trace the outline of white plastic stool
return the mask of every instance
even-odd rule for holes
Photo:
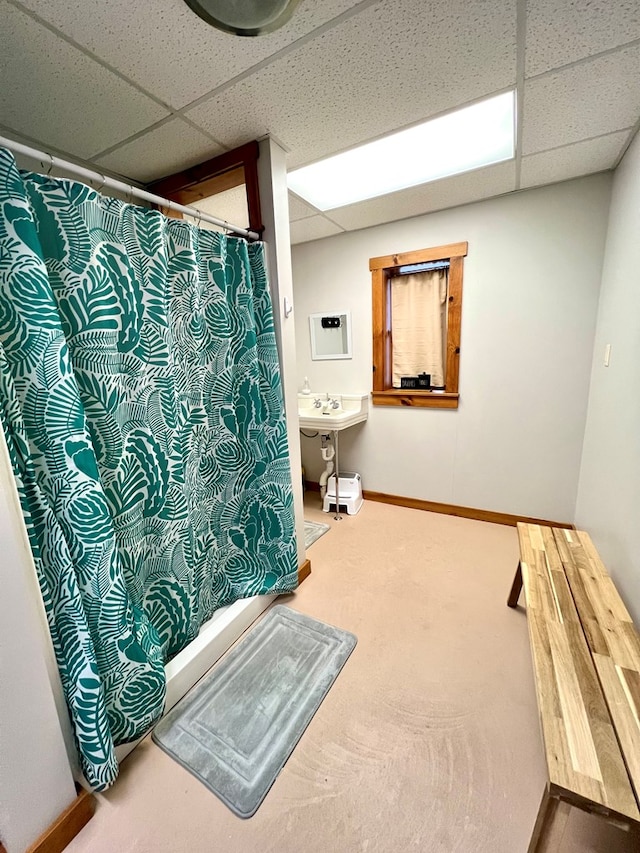
[[[339,498],[340,508],[345,507],[348,515],[355,515],[359,511],[363,503],[361,479],[360,474],[343,472],[339,478]],[[324,498],[323,507],[323,512],[329,512],[334,508],[338,511],[339,507],[336,507],[336,482],[335,473],[329,477],[327,484],[327,490]]]

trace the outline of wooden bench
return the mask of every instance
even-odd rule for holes
[[[529,853],[550,850],[554,834],[559,831],[572,806],[594,813],[628,829],[640,824],[640,637],[587,532],[518,523],[520,559],[508,601],[509,607],[516,607],[523,583],[539,713],[549,776],[529,847]]]

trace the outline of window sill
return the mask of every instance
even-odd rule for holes
[[[450,392],[437,392],[424,390],[391,389],[382,391],[372,391],[372,405],[392,406],[442,408],[454,409],[458,408],[459,394]]]

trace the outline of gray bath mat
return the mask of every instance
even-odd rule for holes
[[[197,777],[240,817],[247,818],[255,813],[357,643],[356,636],[279,605],[272,608],[195,688],[162,719],[153,732],[153,741]]]
[[[329,524],[315,522],[304,520],[305,548],[309,548],[311,544],[312,544],[331,528]]]

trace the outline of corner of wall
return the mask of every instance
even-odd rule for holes
[[[302,488],[300,439],[298,425],[295,323],[293,314],[285,315],[284,304],[286,299],[289,305],[293,306],[293,293],[287,181],[286,176],[286,152],[272,138],[268,137],[260,141],[258,164],[258,176],[263,218],[265,229],[264,234],[281,368],[293,489],[299,567],[305,560],[304,532],[304,512]]]
[[[575,523],[589,532],[636,622],[640,619],[640,532],[637,521],[640,511],[640,449],[637,439],[640,428],[640,408],[638,392],[638,368],[640,353],[637,318],[640,314],[640,290],[637,286],[637,272],[640,264],[640,136],[636,135],[615,172],[610,202],[595,334],[587,413],[575,509]],[[609,367],[603,363],[606,345],[611,346]]]

